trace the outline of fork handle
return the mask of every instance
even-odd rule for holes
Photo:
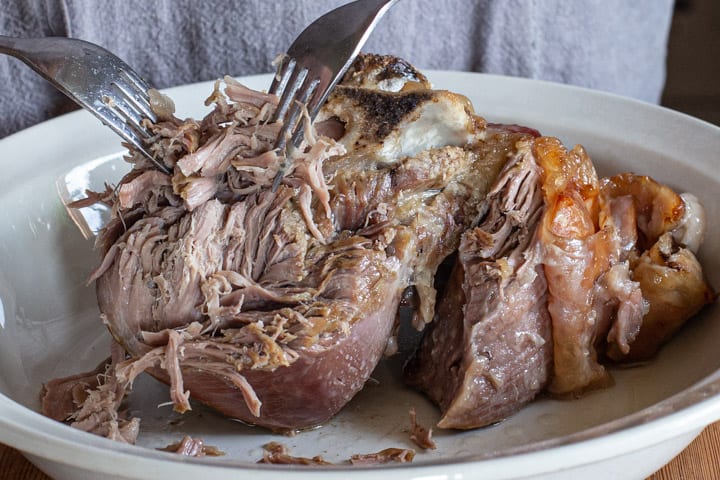
[[[0,36],[0,53],[14,57],[22,61],[37,71],[34,63],[29,60],[29,59],[23,51],[23,39],[5,36]]]
[[[52,77],[53,73],[59,68],[59,64],[58,60],[61,59],[65,62],[72,61],[78,57],[69,53],[59,42],[67,39],[64,37],[49,37],[21,38],[5,36],[0,36],[0,53],[12,56],[22,61],[35,71],[62,91],[66,93],[64,89],[55,82]]]
[[[0,35],[0,53],[16,56],[20,53],[16,46],[19,40],[21,43],[23,39],[18,38],[14,37],[4,36]]]

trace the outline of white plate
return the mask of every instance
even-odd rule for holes
[[[617,385],[574,402],[540,399],[500,425],[469,432],[435,431],[438,450],[418,453],[413,464],[363,468],[344,466],[324,468],[257,465],[263,443],[274,440],[286,444],[294,455],[319,456],[337,463],[356,453],[370,453],[390,446],[409,447],[407,411],[415,406],[422,424],[431,425],[437,418],[437,411],[419,394],[403,389],[395,365],[391,362],[375,372],[376,383],[369,384],[336,418],[321,428],[291,437],[278,436],[225,419],[201,406],[181,417],[158,405],[167,401],[167,388],[149,379],[139,380],[131,397],[131,409],[144,419],[137,447],[121,445],[71,428],[37,414],[39,386],[50,378],[89,369],[107,355],[108,335],[98,318],[93,289],[84,282],[97,260],[91,241],[84,238],[64,209],[55,184],[59,178],[63,195],[77,195],[77,188],[120,173],[119,140],[86,112],[77,112],[42,124],[0,141],[2,172],[0,187],[0,441],[18,447],[40,468],[57,479],[186,479],[255,478],[317,479],[325,477],[359,479],[573,478],[641,478],[655,471],[680,451],[708,424],[720,418],[720,351],[720,312],[716,304],[690,323],[650,365],[613,372]],[[598,92],[535,81],[455,72],[430,72],[436,86],[467,94],[478,112],[491,121],[519,123],[539,128],[543,133],[586,146],[602,174],[625,171],[647,174],[678,189],[696,192],[706,208],[710,225],[701,257],[712,284],[720,287],[720,175],[717,162],[720,149],[720,128],[665,109]],[[199,436],[228,454],[218,458],[189,459],[154,450],[179,440],[185,434]],[[207,83],[168,90],[182,116],[200,116],[211,85]],[[262,88],[269,83],[268,75],[242,79],[250,87]]]

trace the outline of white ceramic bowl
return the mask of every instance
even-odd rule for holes
[[[34,464],[57,479],[174,479],[267,478],[309,479],[326,478],[373,479],[391,477],[395,479],[642,478],[656,470],[684,448],[706,425],[720,418],[720,310],[716,304],[691,321],[650,365],[613,372],[617,385],[575,401],[540,399],[500,425],[469,432],[435,432],[438,450],[418,453],[412,464],[363,468],[344,466],[322,468],[257,465],[262,445],[273,440],[286,444],[294,455],[319,455],[337,463],[356,453],[368,453],[392,446],[409,447],[407,411],[414,405],[423,424],[436,422],[438,413],[422,396],[401,387],[396,361],[378,368],[373,381],[329,425],[291,437],[281,437],[225,419],[200,405],[182,417],[159,405],[167,401],[167,388],[146,377],[137,382],[129,407],[144,419],[137,447],[122,445],[73,429],[37,414],[40,385],[51,378],[93,368],[108,352],[109,337],[99,319],[92,286],[84,285],[89,272],[98,263],[96,254],[64,207],[60,197],[78,196],[86,185],[98,187],[105,178],[115,180],[126,167],[119,158],[119,140],[87,113],[81,111],[42,124],[0,141],[2,172],[0,186],[0,441],[22,450]],[[583,143],[604,175],[627,170],[649,175],[682,191],[694,191],[706,208],[710,226],[700,256],[713,286],[720,287],[720,129],[676,112],[603,93],[542,82],[465,73],[430,72],[436,86],[467,94],[478,112],[491,121],[524,124],[561,138],[566,144]],[[180,439],[185,434],[199,436],[228,454],[219,458],[188,459],[155,450]],[[203,115],[202,101],[212,89],[209,83],[170,89],[181,115]],[[262,88],[269,84],[268,75],[241,79],[251,87]],[[87,210],[82,217],[94,229],[101,220]]]

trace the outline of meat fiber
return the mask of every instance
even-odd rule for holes
[[[59,421],[69,421],[73,427],[124,443],[135,443],[139,430],[140,421],[136,418],[128,418],[126,412],[121,412],[120,407],[128,386],[118,381],[115,375],[117,365],[124,359],[125,353],[117,343],[113,343],[110,357],[93,371],[53,380],[44,385],[42,393],[42,410],[45,415]]]

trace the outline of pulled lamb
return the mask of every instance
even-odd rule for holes
[[[239,420],[281,432],[309,428],[331,419],[364,385],[383,354],[397,350],[398,304],[410,292],[417,300],[412,324],[426,334],[406,369],[407,383],[425,392],[442,410],[441,428],[474,428],[500,421],[546,390],[558,395],[574,395],[611,382],[602,360],[634,361],[650,357],[686,319],[715,298],[693,253],[701,242],[703,222],[700,204],[644,177],[626,175],[600,180],[581,146],[568,151],[556,140],[524,127],[486,123],[463,95],[432,89],[426,78],[406,62],[392,57],[361,55],[311,125],[306,118],[303,145],[292,152],[287,172],[276,189],[272,181],[286,160],[274,147],[281,124],[270,122],[278,97],[250,90],[229,77],[218,83],[206,103],[215,107],[201,120],[175,118],[169,101],[156,92],[152,97],[159,121],[152,125],[152,153],[173,172],[167,176],[138,154],[131,154],[132,169],[115,188],[90,197],[110,204],[114,215],[97,239],[103,259],[93,274],[101,316],[115,340],[114,354],[97,372],[53,381],[45,386],[43,411],[80,428],[133,443],[139,421],[122,415],[121,400],[142,371],[168,384],[175,411],[189,411],[191,397]],[[455,262],[445,288],[438,295],[436,275],[442,262]],[[672,322],[661,319],[658,311],[672,311]],[[666,288],[682,292],[668,299]]]

